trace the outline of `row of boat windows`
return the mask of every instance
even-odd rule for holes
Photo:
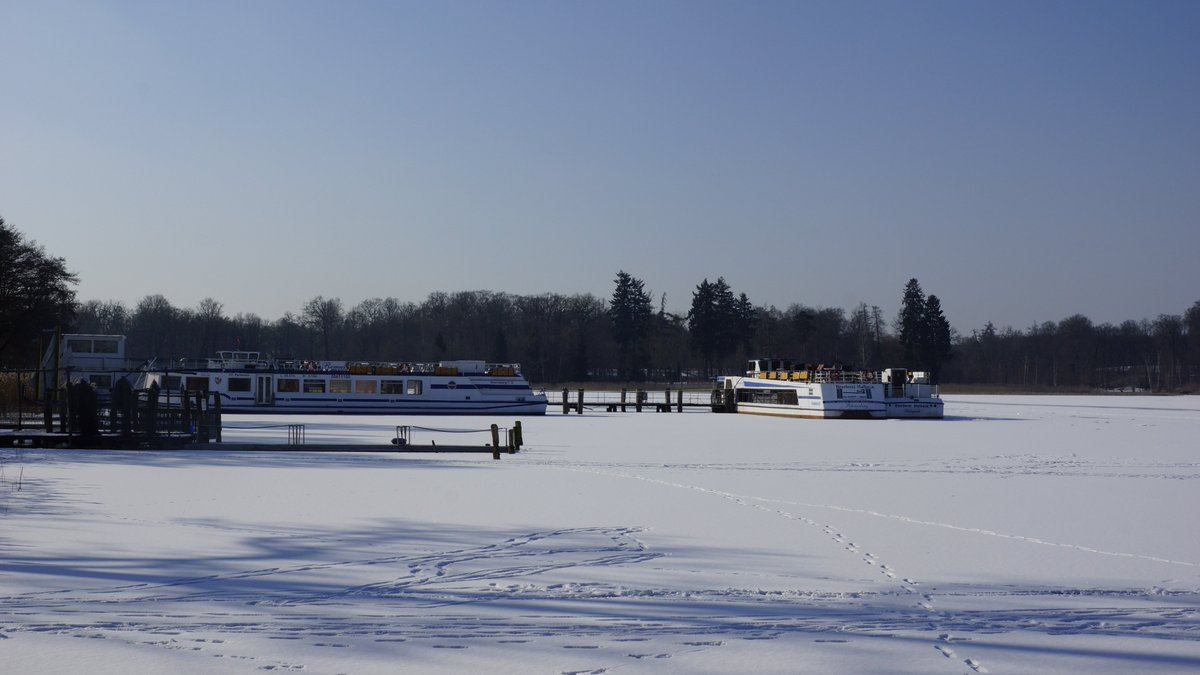
[[[747,389],[740,389],[737,393],[737,398],[739,402],[750,403],[789,405],[794,406],[798,405],[798,393],[794,390]]]
[[[277,377],[275,381],[275,393],[310,393],[407,395],[414,396],[423,394],[423,382],[419,380],[386,379],[380,380],[365,380],[310,378],[289,378]],[[179,389],[182,384],[188,391],[208,391],[210,380],[206,377],[188,377],[182,382],[178,376],[169,376],[164,383],[164,388],[170,390]],[[251,377],[230,377],[226,383],[226,390],[231,393],[242,392],[248,393],[253,391]]]
[[[69,339],[67,342],[68,349],[73,353],[80,354],[84,353],[115,354],[119,353],[119,346],[117,340],[101,339]]]

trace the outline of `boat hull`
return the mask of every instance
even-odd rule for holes
[[[940,419],[944,417],[944,405],[940,399],[885,399],[887,417],[903,419]]]
[[[743,377],[724,377],[721,388],[735,392],[737,413],[815,419],[880,419],[886,417],[886,408],[883,402],[883,388],[877,383],[806,383]]]
[[[885,417],[885,411],[876,407],[860,406],[849,406],[837,409],[827,407],[807,409],[795,406],[743,403],[739,403],[738,413],[745,414],[813,419],[877,419]]]

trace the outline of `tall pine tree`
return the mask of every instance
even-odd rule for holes
[[[705,278],[693,293],[692,307],[688,315],[688,327],[693,348],[703,359],[706,372],[713,372],[714,367],[725,365],[731,355],[748,344],[753,334],[755,315],[754,307],[745,293],[735,297],[731,288],[722,276],[712,284]]]
[[[897,322],[899,330],[899,341],[903,349],[907,367],[912,368],[921,366],[922,351],[921,346],[924,340],[924,328],[926,316],[926,299],[917,279],[912,278],[907,283],[904,289],[901,308]]]
[[[922,364],[929,371],[931,379],[934,383],[940,382],[940,376],[943,362],[951,357],[952,349],[952,343],[950,326],[942,311],[939,298],[931,293],[926,300],[923,321]]]
[[[625,379],[639,381],[644,379],[644,370],[647,365],[648,355],[646,342],[653,313],[650,296],[644,289],[644,282],[623,271],[619,271],[608,312],[612,325],[612,334],[618,350],[620,376]]]

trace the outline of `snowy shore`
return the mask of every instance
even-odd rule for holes
[[[1195,672],[1200,660],[1200,398],[952,396],[943,421],[811,421],[700,413],[595,414],[522,418],[526,449],[497,461],[480,455],[193,451],[154,453],[0,449],[0,671],[7,673],[365,673],[498,672],[527,673],[884,672]],[[313,416],[282,421],[305,424],[308,443],[386,443],[399,423],[464,429],[512,419]],[[277,417],[229,417],[229,441],[284,442]]]

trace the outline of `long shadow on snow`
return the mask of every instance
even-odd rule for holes
[[[147,450],[127,451],[105,450],[51,450],[25,451],[23,463],[91,464],[145,466],[179,468],[202,467],[301,468],[324,469],[336,468],[421,469],[457,469],[476,468],[496,463],[489,454],[465,455],[354,450],[354,444],[346,443],[344,451],[333,452],[309,451],[281,446],[279,450],[221,451],[218,446],[205,450]],[[515,458],[505,454],[504,458],[511,461]]]
[[[265,634],[274,637],[319,640],[334,634],[416,639],[532,639],[562,635],[603,640],[654,637],[673,639],[765,639],[797,635],[903,639],[931,644],[940,631],[972,638],[966,645],[1067,656],[1081,656],[1200,668],[1200,658],[1159,653],[1151,645],[1158,640],[1200,641],[1200,594],[1189,592],[1156,594],[1134,589],[1082,589],[986,584],[938,585],[937,598],[968,597],[970,609],[929,611],[913,606],[914,595],[894,589],[878,592],[842,593],[680,586],[677,572],[662,586],[661,558],[719,561],[724,572],[764,568],[775,554],[673,546],[649,548],[639,538],[639,528],[619,526],[552,529],[463,527],[392,519],[350,530],[265,525],[238,540],[234,554],[213,557],[182,549],[178,558],[140,558],[93,555],[54,560],[33,556],[7,556],[3,563],[10,584],[28,584],[34,575],[44,591],[0,595],[0,625],[9,631],[96,628],[137,633],[170,630]],[[1063,636],[1074,635],[1145,639],[1146,649],[1065,646],[1013,646],[987,636],[1011,633]],[[241,521],[189,520],[178,525],[239,533],[248,529]]]

